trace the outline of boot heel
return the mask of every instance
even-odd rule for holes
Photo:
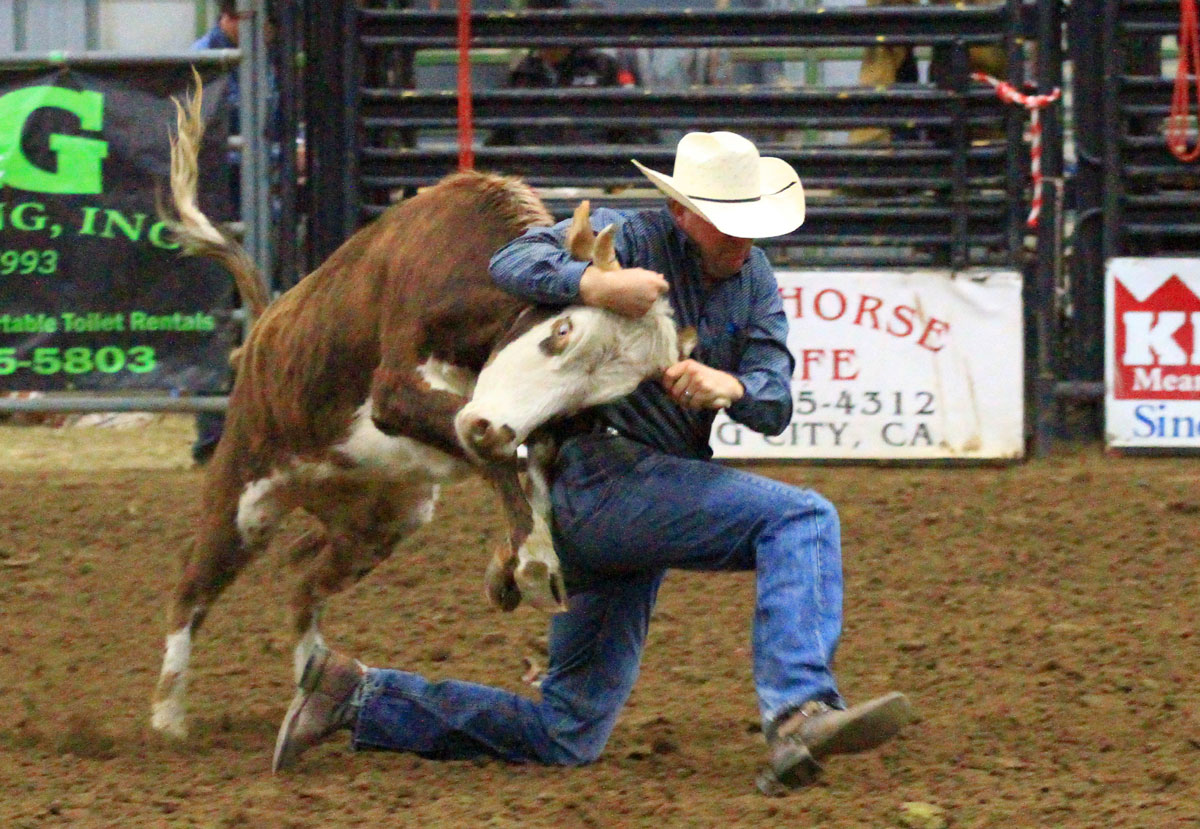
[[[770,797],[780,797],[786,795],[789,791],[806,786],[812,783],[819,777],[823,770],[821,766],[810,754],[799,760],[782,774],[777,773],[774,767],[768,766],[761,771],[756,778],[756,786],[763,795]]]
[[[307,660],[298,683],[298,688],[306,693],[311,693],[316,690],[331,654],[329,650],[322,648],[314,651]]]

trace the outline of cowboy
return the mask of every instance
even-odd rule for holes
[[[562,248],[568,223],[529,231],[494,254],[490,269],[497,284],[529,301],[558,304],[583,303],[635,317],[665,293],[680,325],[697,327],[700,341],[693,354],[621,400],[592,410],[571,423],[555,464],[552,497],[554,536],[569,592],[568,610],[550,619],[548,664],[538,701],[486,686],[450,680],[434,683],[410,672],[372,668],[323,647],[313,651],[278,735],[273,767],[280,770],[339,729],[351,729],[354,748],[397,750],[443,759],[488,755],[510,761],[573,765],[598,759],[636,679],[652,609],[666,569],[756,572],[752,670],[770,759],[757,784],[766,794],[812,782],[826,756],[872,749],[894,736],[910,718],[909,702],[896,692],[847,708],[830,668],[843,623],[839,523],[834,507],[818,494],[712,462],[708,437],[719,404],[731,419],[765,434],[779,435],[790,422],[793,361],[786,344],[787,322],[770,264],[751,239],[789,234],[804,221],[805,197],[797,172],[784,160],[761,156],[751,142],[733,132],[691,133],[680,139],[671,177],[633,162],[669,200],[665,208],[623,212],[602,208],[593,212],[593,227],[616,223],[615,249],[622,269],[607,271],[574,259]]]

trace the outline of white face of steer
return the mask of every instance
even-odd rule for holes
[[[499,350],[479,374],[472,399],[459,413],[455,423],[461,445],[475,457],[503,460],[511,458],[533,430],[555,417],[569,415],[629,394],[645,379],[655,377],[680,359],[680,339],[666,301],[661,298],[645,316],[635,319],[587,306],[573,306],[538,324]]]

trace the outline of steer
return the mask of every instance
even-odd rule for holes
[[[540,510],[532,517],[518,475],[516,448],[548,421],[624,395],[680,358],[680,338],[664,300],[638,320],[587,307],[534,308],[494,287],[487,271],[491,253],[530,227],[552,225],[552,218],[532,189],[518,179],[469,171],[451,175],[391,209],[351,237],[327,261],[272,303],[246,251],[214,227],[196,205],[196,156],[202,132],[200,88],[190,101],[177,105],[178,134],[172,139],[171,187],[175,233],[187,253],[214,257],[229,269],[256,322],[233,358],[235,373],[223,436],[207,467],[199,528],[173,596],[164,659],[153,702],[152,725],[173,737],[186,735],[184,700],[192,640],[217,596],[267,544],[284,516],[300,508],[321,525],[298,538],[281,557],[307,566],[289,601],[298,642],[293,656],[296,677],[321,637],[317,623],[326,600],[385,561],[400,540],[432,518],[440,486],[477,469],[494,486],[505,509],[509,543],[495,554],[487,569],[486,594],[493,604],[511,611],[523,598],[538,607],[560,610],[566,598],[547,523],[544,469],[554,449],[540,441],[531,452],[531,486]],[[584,203],[576,213],[570,245],[602,267],[615,267],[610,232],[594,239]]]

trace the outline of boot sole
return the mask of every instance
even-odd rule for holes
[[[903,693],[893,692],[863,705],[854,716],[819,742],[809,744],[809,750],[817,761],[831,755],[863,752],[878,747],[892,738],[911,720],[912,710],[908,699]]]
[[[809,785],[816,781],[823,769],[819,761],[831,755],[855,753],[873,749],[895,736],[912,717],[911,706],[905,694],[894,692],[859,706],[853,718],[846,721],[822,740],[811,744],[795,743],[757,776],[756,785],[760,792],[768,796],[782,796],[790,790]]]

